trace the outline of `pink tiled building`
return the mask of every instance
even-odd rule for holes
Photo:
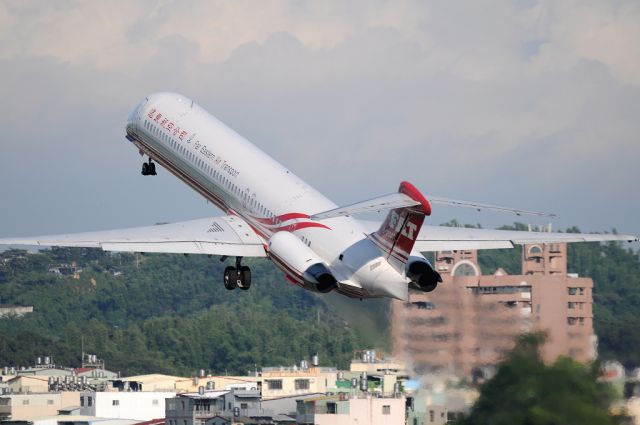
[[[589,278],[580,278],[567,272],[567,252],[565,244],[538,244],[523,246],[522,275],[508,275],[501,268],[488,275],[483,275],[477,260],[477,251],[436,252],[434,266],[445,280],[431,293],[411,293],[409,303],[395,301],[392,307],[392,333],[395,355],[411,364],[419,373],[450,373],[471,379],[489,377],[498,361],[513,347],[515,337],[524,331],[545,330],[549,336],[542,353],[545,360],[552,361],[560,355],[568,355],[579,361],[589,361],[596,357],[596,339],[593,329],[592,296],[593,281]]]

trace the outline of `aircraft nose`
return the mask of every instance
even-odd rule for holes
[[[134,109],[132,110],[127,119],[126,128],[126,132],[135,132],[137,128],[137,124],[140,118],[141,111],[143,110],[144,106],[148,101],[148,97],[138,103]]]

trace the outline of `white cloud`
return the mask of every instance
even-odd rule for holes
[[[0,177],[8,179],[28,161],[44,166],[58,154],[70,181],[76,173],[69,151],[88,155],[80,166],[87,185],[106,186],[100,174],[89,171],[105,156],[114,163],[125,152],[119,140],[124,119],[137,100],[152,90],[175,90],[191,96],[224,121],[338,201],[354,201],[356,197],[393,189],[401,178],[410,178],[434,193],[534,208],[554,192],[571,193],[580,191],[587,180],[593,197],[618,197],[620,204],[640,207],[639,200],[627,198],[640,176],[635,165],[640,158],[639,131],[640,94],[638,5],[633,1],[597,2],[508,1],[489,0],[481,2],[359,1],[195,1],[185,2],[31,2],[0,2],[0,58],[4,75],[0,83],[0,114],[5,117],[5,138],[0,140],[3,156]],[[46,143],[47,161],[30,158],[24,147]],[[157,213],[157,222],[184,213],[178,202]],[[138,159],[131,154],[121,164],[137,166]],[[593,222],[606,223],[605,207],[598,207],[601,218]],[[136,190],[149,190],[149,183],[136,182]],[[167,194],[158,190],[156,203],[166,199]],[[632,211],[618,218],[632,223]],[[104,220],[114,215],[107,205]],[[34,115],[43,119],[34,126]],[[575,208],[566,200],[565,210]],[[47,177],[55,181],[57,170]],[[114,178],[123,185],[124,176]]]

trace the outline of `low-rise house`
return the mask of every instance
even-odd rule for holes
[[[407,413],[407,419],[408,423],[418,425],[443,425],[460,418],[469,413],[470,410],[479,395],[477,390],[470,388],[450,388],[441,383],[427,388],[422,388],[413,393],[409,399]],[[432,381],[436,381],[435,377]]]
[[[251,390],[233,389],[231,390],[201,390],[195,393],[182,393],[171,399],[167,400],[165,415],[166,425],[192,425],[209,424],[215,417],[228,418],[246,417],[256,420],[270,420],[274,412],[262,410],[260,394],[257,389]]]
[[[309,394],[295,395],[273,398],[266,400],[262,400],[262,408],[266,411],[270,411],[274,413],[274,418],[278,415],[283,415],[290,416],[295,418],[297,409],[297,404],[298,400],[302,400],[310,398],[316,398],[325,395],[322,393],[311,393]]]
[[[297,414],[296,418],[298,424],[333,425],[344,425],[358,423],[373,425],[405,424],[405,406],[406,400],[404,396],[394,397],[375,397],[370,394],[364,393],[352,398],[347,392],[336,395],[332,395],[298,401]]]
[[[11,394],[0,397],[0,422],[9,420],[13,421],[22,420],[29,420],[40,417],[57,415],[58,411],[67,407],[79,405],[79,392],[45,393],[35,394]]]
[[[47,393],[49,389],[48,380],[48,376],[29,376],[31,375],[24,376],[18,375],[11,378],[6,381],[10,394]]]
[[[160,374],[150,374],[112,379],[112,388],[117,391],[131,391],[135,392],[142,391],[171,391],[175,392],[190,391],[194,391],[198,389],[194,379]]]
[[[317,366],[307,367],[295,367],[277,367],[263,368],[261,374],[258,378],[261,387],[262,397],[265,400],[295,395],[300,395],[312,393],[325,393],[328,388],[336,387],[337,369],[333,367],[321,367]]]
[[[81,392],[79,402],[81,415],[108,418],[133,419],[137,420],[146,421],[164,417],[165,411],[165,402],[167,398],[172,398],[176,395],[175,391],[155,391],[151,392],[141,391],[131,392]]]
[[[4,305],[0,305],[0,318],[13,316],[16,317],[21,317],[34,311],[34,306],[26,306]]]
[[[57,415],[55,416],[49,416],[34,418],[27,421],[23,420],[19,421],[11,421],[3,422],[3,425],[84,425],[135,425],[141,423],[136,420],[112,419],[110,418],[98,418],[89,416],[75,415]]]

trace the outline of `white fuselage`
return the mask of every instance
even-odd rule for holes
[[[225,212],[243,218],[264,241],[267,253],[269,240],[276,232],[288,231],[298,238],[329,265],[340,284],[338,291],[354,297],[380,297],[387,296],[406,299],[408,279],[390,267],[376,247],[366,238],[367,230],[356,220],[350,217],[338,217],[314,222],[307,217],[312,214],[333,209],[336,205],[272,158],[215,118],[188,98],[172,93],[158,93],[145,98],[131,114],[127,123],[127,134],[139,149],[171,172]],[[300,278],[287,265],[270,256],[292,282],[301,283]]]

